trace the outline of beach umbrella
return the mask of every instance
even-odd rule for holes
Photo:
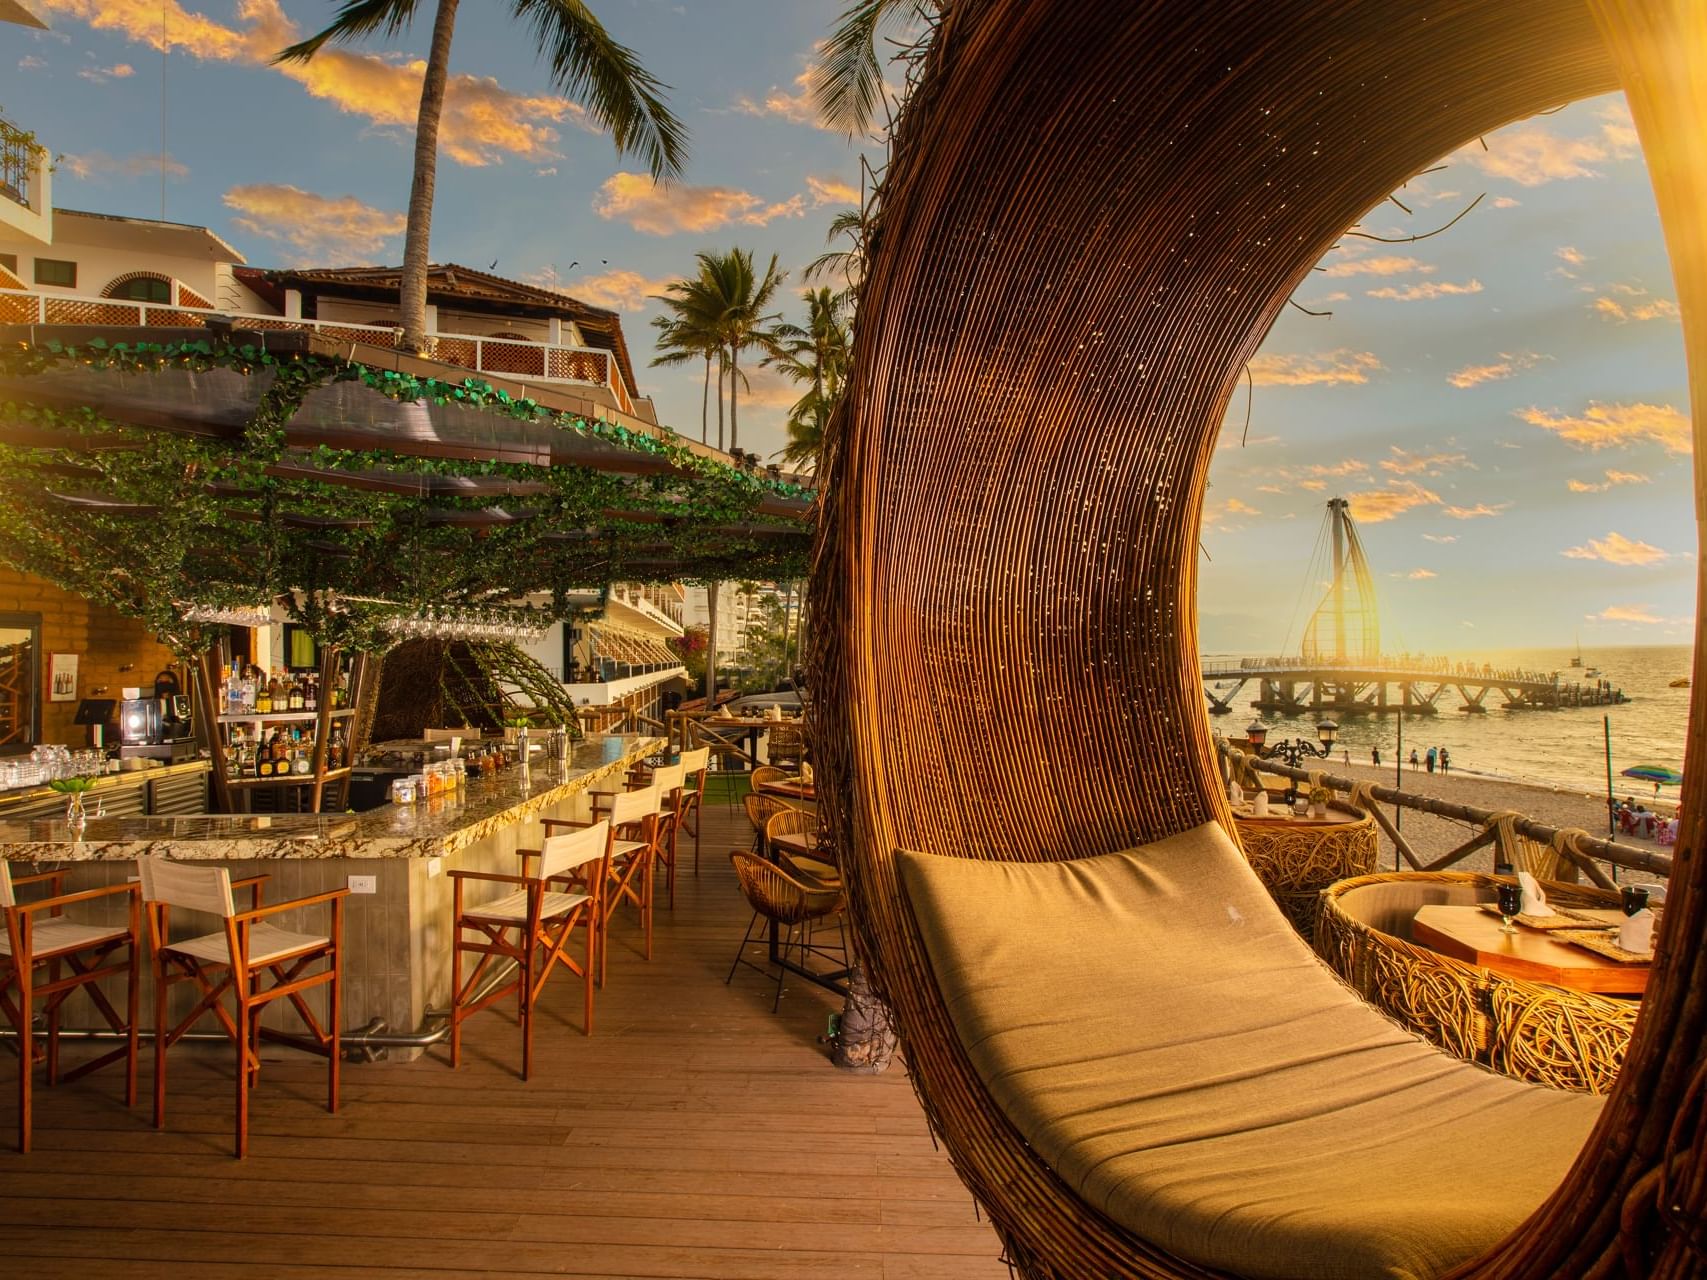
[[[1683,778],[1681,773],[1668,767],[1650,764],[1640,764],[1621,770],[1622,776],[1634,778],[1660,785],[1671,786],[1681,785]]]

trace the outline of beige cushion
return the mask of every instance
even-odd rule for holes
[[[248,961],[252,965],[268,963],[327,943],[329,939],[323,936],[307,935],[281,929],[263,922],[257,922],[250,927]],[[212,963],[229,964],[231,957],[227,935],[220,931],[173,943],[164,950],[179,952]]]
[[[109,940],[125,936],[129,930],[123,926],[103,926],[82,924],[62,917],[37,916],[31,927],[30,949],[33,956],[39,958],[94,946]],[[11,940],[3,922],[0,922],[0,955],[11,955]]]
[[[477,907],[464,910],[464,918],[481,919],[514,923],[527,921],[528,895],[526,891],[518,891]],[[542,895],[540,920],[558,919],[589,899],[588,894],[548,891]]]
[[[1600,1100],[1517,1083],[1451,1058],[1396,1027],[1350,992],[1304,947],[1219,826],[1207,825],[1135,851],[1049,864],[1013,864],[902,853],[901,874],[939,988],[972,1064],[1014,1127],[1078,1195],[1121,1225],[1189,1261],[1251,1277],[1415,1280],[1435,1276],[1488,1248],[1518,1225],[1560,1181],[1599,1115]]]

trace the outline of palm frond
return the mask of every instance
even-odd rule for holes
[[[333,22],[316,35],[283,49],[272,58],[273,63],[311,60],[327,43],[347,43],[360,40],[379,32],[388,37],[396,36],[410,26],[420,0],[344,0]]]
[[[882,66],[877,47],[880,30],[899,14],[912,19],[922,18],[939,7],[939,0],[857,0],[840,15],[813,75],[811,89],[821,118],[827,126],[857,137],[868,132],[884,92]]]
[[[595,122],[609,131],[619,153],[638,153],[655,179],[679,176],[686,154],[687,130],[665,104],[661,91],[667,89],[643,67],[632,50],[614,40],[581,0],[513,0],[513,14],[527,23],[550,70],[554,85],[567,97],[585,107]]]

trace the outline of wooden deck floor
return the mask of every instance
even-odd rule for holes
[[[932,1142],[900,1063],[878,1078],[838,1072],[816,1040],[840,1000],[803,982],[791,982],[774,1017],[768,980],[744,968],[727,989],[722,982],[748,915],[725,854],[748,840],[745,819],[715,804],[708,815],[702,876],[681,878],[675,912],[660,911],[654,962],[640,958],[635,924],[619,921],[593,1038],[579,1034],[579,986],[559,979],[538,1032],[534,1081],[519,1081],[519,1035],[509,1014],[490,1011],[468,1024],[463,1068],[452,1073],[445,1048],[415,1063],[348,1064],[339,1115],[324,1112],[324,1064],[282,1048],[271,1053],[254,1096],[250,1158],[231,1157],[232,1052],[223,1046],[175,1048],[167,1130],[149,1127],[147,1044],[138,1107],[127,1112],[111,1070],[37,1095],[35,1153],[0,1155],[0,1273],[30,1277],[541,1276],[998,1280],[998,1241]],[[15,1059],[0,1053],[0,1135],[12,1142]]]

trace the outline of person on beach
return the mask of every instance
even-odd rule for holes
[[[1371,748],[1371,753],[1372,765],[1379,767],[1381,763],[1381,756],[1378,746]]]
[[[1448,750],[1442,746],[1439,753],[1439,765],[1441,774],[1445,774],[1449,768],[1450,758]]]
[[[1413,770],[1417,769],[1419,765],[1419,759],[1417,750],[1413,748],[1409,757],[1409,763]]]
[[[1435,771],[1437,760],[1437,749],[1431,746],[1426,753],[1426,771],[1432,775]]]

